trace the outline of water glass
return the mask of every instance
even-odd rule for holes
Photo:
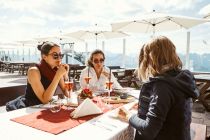
[[[61,110],[61,106],[62,106],[61,100],[57,94],[55,97],[55,98],[50,101],[50,111],[53,113],[59,112]]]

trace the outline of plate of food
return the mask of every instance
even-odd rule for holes
[[[132,102],[136,99],[134,97],[130,96],[128,96],[128,97],[124,99],[120,98],[120,96],[112,96],[108,97],[103,97],[102,100],[104,102],[114,104],[123,103],[127,103]]]
[[[100,89],[93,92],[95,93],[93,94],[97,95],[101,95],[108,92],[108,89]]]

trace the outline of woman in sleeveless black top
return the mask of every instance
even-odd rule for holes
[[[25,92],[25,95],[19,97],[14,100],[11,101],[6,104],[6,110],[9,111],[22,108],[39,104],[44,104],[49,102],[52,98],[53,94],[54,94],[57,87],[59,85],[66,97],[68,95],[64,85],[64,78],[68,78],[69,65],[65,64],[61,64],[61,60],[63,56],[61,53],[60,47],[56,44],[51,42],[45,42],[41,45],[38,45],[38,48],[41,52],[42,61],[34,67],[32,67],[28,70],[28,74],[27,85]]]

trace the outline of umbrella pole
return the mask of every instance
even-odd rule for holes
[[[24,61],[24,54],[25,56],[24,51],[24,43],[23,45],[22,52],[23,56],[22,57],[22,61]]]
[[[98,49],[97,44],[97,37],[98,33],[95,33],[96,37],[96,49]]]
[[[122,68],[125,68],[125,64],[126,56],[126,39],[124,37],[123,42],[123,55]]]
[[[106,42],[102,41],[102,51],[105,52],[105,43]]]
[[[88,58],[88,44],[89,43],[85,42],[85,48],[86,56],[85,57],[87,58],[85,58],[87,62]]]
[[[152,38],[155,38],[155,23],[153,26],[153,31]]]
[[[186,69],[190,69],[190,55],[189,57],[190,49],[190,33],[188,30],[187,35],[187,41],[186,54],[186,65],[185,63]]]

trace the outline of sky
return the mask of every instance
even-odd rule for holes
[[[110,24],[120,21],[131,19],[139,15],[150,12],[154,10],[161,12],[186,16],[201,18],[210,13],[210,4],[209,0],[137,0],[66,0],[0,0],[0,43],[2,44],[6,42],[10,43],[22,40],[28,40],[36,38],[54,35],[58,35],[62,33],[67,33],[87,28],[96,25],[101,26],[105,26],[111,30]],[[201,53],[210,52],[210,23],[199,25],[190,29],[191,35],[191,52]],[[128,37],[126,40],[127,53],[136,53],[136,48],[138,48],[148,40],[149,40],[151,35],[136,34]],[[166,35],[175,43],[178,52],[185,52],[186,48],[186,31],[175,31],[173,32],[161,33],[161,35]],[[106,51],[111,49],[117,52],[122,52],[122,39],[115,39],[111,40],[107,40],[105,43]],[[75,43],[75,50],[85,51],[84,43]],[[95,46],[95,41],[88,41],[88,47],[93,49]],[[99,42],[99,49],[101,46],[101,42]]]

